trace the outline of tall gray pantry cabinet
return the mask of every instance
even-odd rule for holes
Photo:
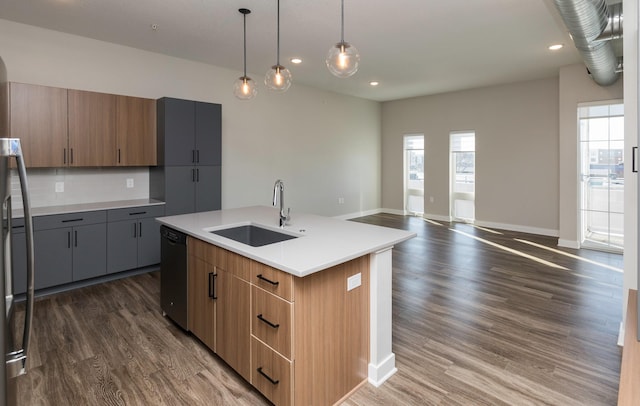
[[[165,215],[174,215],[195,212],[217,210],[221,209],[221,104],[199,102],[165,97],[157,100],[158,166],[150,168],[150,197],[156,199],[165,201]]]

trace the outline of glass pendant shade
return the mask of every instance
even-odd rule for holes
[[[292,77],[291,73],[288,69],[283,66],[279,65],[273,65],[270,70],[266,73],[264,81],[265,85],[271,90],[277,92],[284,92],[290,88],[292,81]]]
[[[244,76],[237,79],[234,84],[234,95],[239,99],[244,100],[248,100],[252,99],[256,96],[257,92],[257,87],[255,82],[251,78]]]
[[[357,49],[353,46],[346,42],[343,41],[338,43],[330,49],[325,60],[327,67],[332,74],[340,78],[346,78],[351,76],[357,72],[360,60],[360,55]]]

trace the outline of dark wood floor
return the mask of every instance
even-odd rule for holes
[[[419,236],[395,247],[393,257],[393,346],[399,371],[378,389],[367,384],[350,397],[343,405],[612,405],[616,404],[621,352],[616,344],[621,314],[622,287],[622,256],[592,251],[557,249],[556,239],[511,232],[498,234],[463,224],[434,224],[418,218],[381,214],[362,218],[355,221],[413,230]],[[19,379],[20,405],[265,405],[269,403],[200,343],[161,316],[159,305],[159,274],[150,273],[37,300],[33,345],[28,374]]]

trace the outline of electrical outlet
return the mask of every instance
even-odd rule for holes
[[[63,193],[64,191],[64,182],[55,182],[55,192],[58,193]]]
[[[347,291],[350,291],[360,286],[361,286],[361,273],[357,273],[347,279]]]
[[[132,178],[127,178],[126,181],[126,187],[129,188],[133,188],[134,186],[134,179]]]
[[[429,199],[430,203],[433,203],[434,201],[434,197],[432,196],[431,195]]]
[[[338,204],[344,204],[345,202],[345,198],[343,197],[339,197],[338,200]]]

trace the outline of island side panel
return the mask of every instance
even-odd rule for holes
[[[371,384],[377,387],[381,385],[398,370],[395,365],[395,355],[392,351],[392,247],[387,248],[370,254],[370,284],[371,288],[370,315],[370,360],[368,376]]]
[[[369,278],[369,255],[364,256],[302,278],[295,278],[295,302],[294,365],[295,405],[332,405],[367,380],[369,359],[369,297],[370,293]],[[347,291],[347,279],[358,274],[361,278],[361,285]]]

